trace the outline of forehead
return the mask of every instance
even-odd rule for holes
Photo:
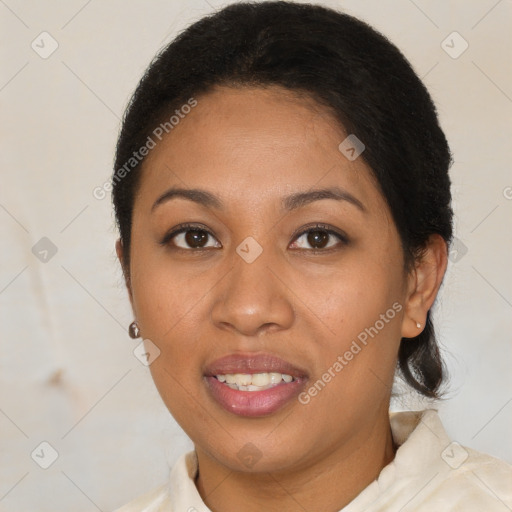
[[[306,95],[300,95],[275,86],[266,88],[236,88],[218,87],[206,94],[195,98],[198,104],[186,114],[182,115],[169,133],[158,140],[144,163],[139,194],[140,201],[146,204],[171,186],[200,187],[211,191],[228,202],[237,203],[246,207],[261,203],[262,198],[327,186],[342,186],[358,196],[363,203],[379,201],[379,194],[370,170],[362,158],[350,161],[338,148],[348,135],[338,121],[323,107]]]

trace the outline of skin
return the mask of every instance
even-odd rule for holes
[[[195,444],[200,469],[196,485],[207,506],[213,511],[339,510],[361,492],[395,456],[388,411],[400,339],[417,335],[436,296],[446,268],[446,245],[440,236],[432,236],[422,257],[407,274],[399,237],[388,207],[362,157],[350,162],[337,148],[347,135],[335,119],[314,102],[275,87],[239,89],[220,87],[197,99],[199,104],[152,150],[146,160],[134,206],[130,269],[124,269],[132,307],[143,337],[157,345],[162,352],[149,368],[165,405]],[[237,352],[269,352],[305,369],[310,379],[306,391],[344,353],[363,330],[373,325],[396,302],[403,308],[306,406],[295,399],[277,412],[260,418],[239,417],[221,408],[209,395],[202,377],[205,366],[220,357]],[[320,199],[288,212],[280,209],[283,196],[331,186],[343,188],[362,203],[364,211],[347,201]],[[199,223],[212,232],[202,252],[188,247],[182,236],[163,245],[159,243],[172,228],[184,222]],[[223,203],[222,210],[204,206],[183,198],[174,198],[151,210],[156,199],[171,187],[207,189]],[[306,236],[293,237],[317,222],[345,232],[349,242],[345,244],[331,234],[315,252]],[[264,250],[250,265],[237,254],[236,247],[250,235]],[[250,441],[262,457],[250,468],[236,455]],[[115,248],[123,263],[123,246],[119,240]]]

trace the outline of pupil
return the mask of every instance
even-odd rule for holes
[[[193,247],[196,246],[202,246],[207,240],[208,235],[205,231],[199,230],[190,230],[185,234],[185,239],[188,245]]]
[[[325,246],[328,240],[328,233],[324,231],[317,230],[315,231],[311,231],[308,235],[308,243],[313,247],[317,248],[321,248]]]

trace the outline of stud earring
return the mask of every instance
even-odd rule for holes
[[[136,339],[140,337],[140,330],[136,321],[133,321],[129,326],[128,330],[129,334],[129,335],[132,339]]]
[[[419,330],[422,326],[421,323],[417,322],[416,323],[416,326]]]

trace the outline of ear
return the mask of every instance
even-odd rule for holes
[[[444,239],[438,234],[435,234],[430,237],[421,257],[414,264],[414,268],[410,273],[408,277],[408,290],[405,305],[405,312],[402,323],[402,337],[409,338],[413,338],[420,334],[426,323],[426,317],[435,300],[443,279],[447,266],[447,245]],[[421,324],[420,328],[417,327],[417,323]]]
[[[122,269],[126,287],[129,295],[130,301],[133,305],[131,285],[129,271],[125,266],[124,261],[124,248],[121,239],[118,239],[115,245],[116,253]]]

